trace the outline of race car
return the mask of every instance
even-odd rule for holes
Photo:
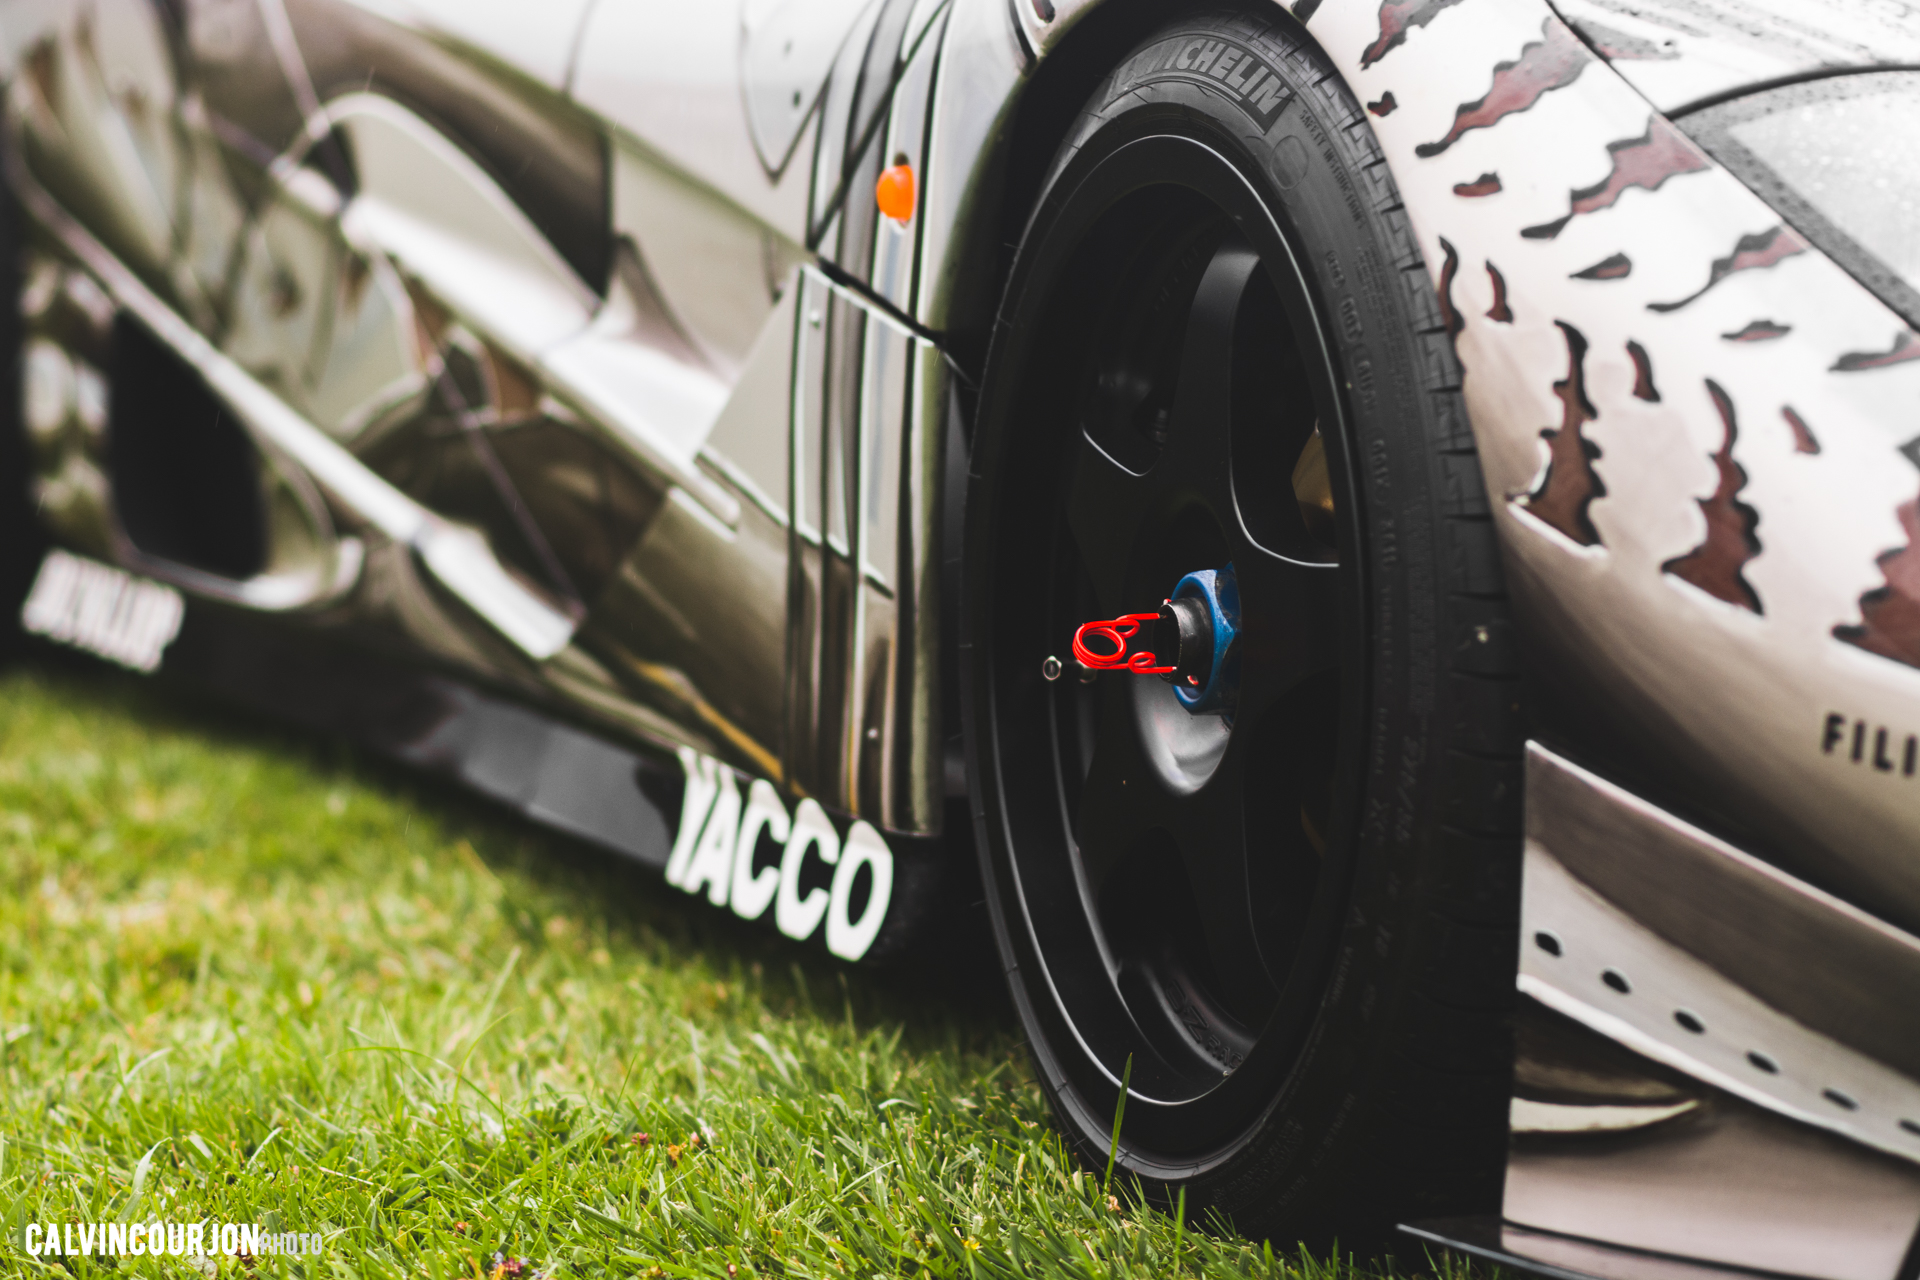
[[[1284,1244],[1445,1246],[1547,1275],[1911,1278],[1920,1257],[1920,117],[1920,14],[1896,0],[881,0],[0,0],[6,212],[0,595],[13,643],[62,643],[364,742],[656,869],[673,888],[853,962],[898,956],[980,885],[1037,1077],[1073,1147],[1155,1200]]]

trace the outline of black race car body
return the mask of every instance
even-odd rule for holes
[[[9,183],[17,205],[18,482],[31,518],[8,533],[22,629],[141,670],[163,670],[372,743],[658,869],[674,887],[854,961],[900,950],[951,882],[955,827],[998,841],[988,694],[963,715],[968,657],[969,492],[991,479],[974,423],[992,417],[1025,261],[1102,84],[1134,103],[1204,101],[1284,202],[1359,140],[1378,153],[1332,199],[1409,228],[1399,257],[1328,249],[1280,216],[1341,402],[1356,421],[1397,404],[1384,353],[1416,344],[1446,405],[1431,434],[1437,508],[1487,531],[1488,567],[1427,533],[1391,486],[1386,448],[1339,436],[1325,407],[1291,480],[1312,525],[1303,467],[1373,511],[1371,564],[1454,571],[1512,607],[1453,627],[1413,597],[1355,596],[1377,634],[1410,609],[1414,657],[1510,653],[1525,682],[1489,674],[1487,711],[1525,752],[1456,766],[1449,786],[1517,806],[1495,985],[1519,1002],[1502,1201],[1418,1230],[1495,1257],[1621,1278],[1694,1265],[1860,1280],[1910,1276],[1920,1203],[1920,367],[1920,15],[1869,0],[1321,0],[1238,6],[1213,38],[1170,23],[1203,8],[1119,0],[560,0],[540,7],[455,0],[0,0]],[[1361,714],[1344,730],[1381,775],[1420,767],[1427,738]],[[1389,787],[1351,803],[1355,833],[1437,829],[1444,819]],[[1167,1017],[1226,1078],[1250,1056],[1198,998]],[[1361,112],[1328,126],[1272,43],[1271,31]],[[1203,585],[1223,664],[1239,607],[1223,552]],[[1433,303],[1432,322],[1383,331],[1376,304],[1403,286]],[[1414,678],[1394,711],[1423,727],[1455,704]],[[1072,633],[1060,631],[1032,697],[1054,697]],[[1170,1186],[1210,1164],[1140,1164]]]

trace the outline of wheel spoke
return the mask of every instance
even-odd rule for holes
[[[1083,434],[1079,441],[1068,500],[1068,521],[1082,564],[1093,581],[1097,600],[1107,617],[1123,612],[1123,571],[1144,514],[1159,487],[1155,479],[1125,469]]]
[[[1143,928],[1139,875],[1144,862],[1159,866],[1158,874],[1185,878],[1198,935],[1190,939],[1203,954],[1192,955],[1213,978],[1208,982],[1233,1008],[1257,1012],[1269,1006],[1277,990],[1261,944],[1261,931],[1271,924],[1265,898],[1252,892],[1241,782],[1225,764],[1210,784],[1193,794],[1175,795],[1142,745],[1133,702],[1138,693],[1118,684],[1123,677],[1106,676],[1115,687],[1108,694],[1094,756],[1077,805],[1076,834],[1082,871],[1094,908],[1127,931]],[[1149,892],[1145,912],[1154,931],[1189,915],[1177,902],[1180,887],[1163,883]],[[1117,955],[1140,948],[1141,938],[1109,935],[1109,945]],[[1108,883],[1124,866],[1132,867],[1111,890]],[[1171,860],[1155,862],[1154,849],[1167,849]]]
[[[1160,466],[1208,499],[1216,511],[1231,511],[1230,466],[1234,368],[1243,300],[1261,268],[1257,253],[1234,239],[1217,249],[1191,302],[1183,334],[1178,376],[1168,420],[1168,436]]]
[[[1149,830],[1171,818],[1169,799],[1157,781],[1154,767],[1141,750],[1140,735],[1132,721],[1131,694],[1121,681],[1144,678],[1115,672],[1102,677],[1101,706],[1095,750],[1079,800],[1075,835],[1089,889],[1097,901],[1110,871],[1131,844]]]
[[[1303,945],[1331,936],[1348,832],[1336,813],[1345,724],[1342,644],[1353,644],[1355,573],[1334,563],[1351,538],[1336,500],[1350,480],[1336,392],[1298,339],[1291,277],[1240,238],[1243,222],[1161,197],[1157,189],[1106,224],[1073,279],[1078,296],[1058,309],[1063,380],[1032,384],[1060,435],[1035,436],[1031,457],[1048,459],[1045,475],[994,514],[1010,575],[995,605],[1046,646],[1009,652],[1006,661],[1038,665],[1041,652],[1061,657],[1077,626],[1170,604],[1167,634],[1152,626],[1130,637],[1127,650],[1153,649],[1179,683],[1128,672],[1049,670],[1052,760],[1048,783],[1001,772],[1034,854],[1019,861],[1026,915],[1061,1005],[1096,1010],[1074,1028],[1110,1073],[1129,1057],[1164,1074],[1154,1098],[1229,1090],[1272,1027],[1289,1028]],[[1234,669],[1217,667],[1206,628],[1223,614],[1239,626]]]
[[[1230,766],[1266,780],[1265,785],[1243,793],[1249,893],[1260,950],[1277,986],[1290,970],[1306,930],[1323,862],[1331,817],[1332,759],[1329,751],[1337,736],[1338,685],[1331,677],[1294,689],[1237,739]]]
[[[1337,669],[1339,571],[1335,565],[1310,565],[1283,559],[1246,545],[1234,561],[1241,601],[1243,630],[1240,639],[1240,687],[1236,717],[1256,721],[1268,706],[1312,679]]]
[[[1253,1011],[1266,1009],[1277,992],[1261,948],[1258,920],[1249,878],[1248,835],[1241,799],[1242,785],[1237,767],[1225,763],[1208,786],[1176,803],[1175,827],[1182,860],[1198,912],[1210,964],[1220,991],[1237,1010]]]

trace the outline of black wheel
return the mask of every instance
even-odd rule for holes
[[[1104,1165],[1126,1079],[1117,1165],[1163,1202],[1179,1187],[1250,1234],[1368,1248],[1406,1216],[1496,1207],[1504,1152],[1518,854],[1518,704],[1495,547],[1442,312],[1364,115],[1317,53],[1283,27],[1225,13],[1168,25],[1099,89],[1056,158],[1017,254],[988,362],[967,493],[963,668],[971,777],[989,906],[1039,1076],[1065,1129],[1088,1159]],[[1133,638],[1175,673],[1083,672],[1070,653],[1079,623],[1159,610]],[[1207,77],[1207,53],[1227,60],[1244,93]]]

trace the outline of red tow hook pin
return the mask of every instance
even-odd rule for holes
[[[1129,642],[1143,623],[1156,622],[1160,615],[1156,613],[1134,613],[1110,620],[1089,621],[1078,628],[1073,638],[1073,655],[1084,667],[1096,670],[1126,670],[1140,674],[1168,674],[1176,669],[1172,666],[1154,666],[1157,656],[1152,650],[1138,650],[1128,655]],[[1112,651],[1104,654],[1096,652],[1088,646],[1088,639],[1097,639],[1112,646]]]

